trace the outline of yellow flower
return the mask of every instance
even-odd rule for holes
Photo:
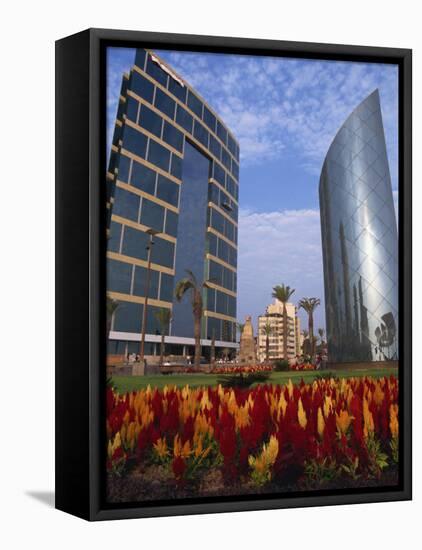
[[[114,454],[115,450],[121,447],[121,439],[120,432],[117,432],[113,441],[109,440],[108,447],[108,455],[110,459]]]
[[[250,455],[248,458],[248,462],[253,470],[252,477],[259,485],[271,479],[271,468],[274,464],[277,458],[279,450],[279,446],[277,438],[272,435],[268,444],[263,444],[263,448],[261,454],[257,457]]]
[[[318,410],[317,424],[318,434],[322,437],[324,432],[325,426],[325,421],[322,412],[321,407],[319,407]]]
[[[340,414],[336,414],[336,424],[338,429],[344,434],[346,433],[348,429],[353,418],[346,410],[341,410]]]
[[[307,419],[305,410],[304,410],[301,398],[299,398],[298,405],[298,421],[300,425],[303,429],[305,429],[307,424]]]
[[[250,421],[247,402],[242,407],[238,407],[238,408],[235,414],[235,419],[236,429],[240,429],[249,425]]]
[[[391,403],[389,413],[390,411],[390,422],[389,424],[391,433],[393,438],[397,438],[399,434],[398,410],[398,405],[396,404],[392,404]]]
[[[363,403],[364,428],[364,436],[367,437],[374,432],[374,422],[372,414],[369,410],[368,402],[366,398],[364,398]]]
[[[384,399],[384,393],[381,388],[379,384],[377,382],[375,390],[373,394],[373,399],[376,405],[379,406],[380,406]]]
[[[174,446],[173,450],[174,454],[175,457],[188,458],[191,454],[192,453],[189,440],[186,441],[184,445],[182,445],[181,440],[178,434],[177,434],[174,439]]]
[[[288,382],[287,387],[290,400],[293,396],[293,391],[294,387],[291,379],[289,379]]]
[[[328,418],[329,415],[333,405],[332,404],[332,400],[331,396],[326,395],[325,398],[323,408],[325,418]]]
[[[159,457],[161,458],[165,458],[169,453],[166,441],[166,440],[165,436],[164,438],[159,438],[155,444],[153,445],[154,449]]]

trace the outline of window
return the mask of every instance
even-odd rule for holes
[[[136,222],[138,221],[139,211],[140,198],[138,195],[116,186],[114,196],[114,203],[112,209],[112,213],[116,215]]]
[[[109,235],[107,242],[107,250],[115,252],[119,252],[120,246],[121,232],[122,228],[121,224],[111,221]]]
[[[110,259],[107,259],[107,290],[117,292],[129,294],[130,292],[132,272],[132,265],[127,263],[122,262]]]
[[[187,89],[185,86],[181,86],[178,82],[171,77],[169,79],[168,88],[170,92],[183,102],[186,102],[186,95]]]
[[[209,146],[209,148],[213,155],[219,159],[221,159],[221,150],[222,148],[220,144],[217,139],[210,135]]]
[[[192,135],[193,118],[182,106],[178,105],[177,108],[176,118],[176,122],[188,132]]]
[[[163,230],[164,214],[164,208],[156,203],[145,198],[144,197],[142,201],[141,212],[141,216],[140,223],[148,227],[150,227],[160,232]]]
[[[148,54],[148,57],[146,67],[146,72],[162,85],[165,86],[167,85],[167,75],[157,64],[153,62],[150,56]]]
[[[224,292],[217,291],[216,296],[216,312],[223,314],[227,314],[227,294],[223,293]]]
[[[203,119],[206,125],[215,133],[216,129],[216,118],[206,106],[204,104],[204,108]]]
[[[213,178],[224,187],[225,187],[225,179],[226,173],[224,170],[218,163],[214,162],[213,165]]]
[[[170,155],[170,151],[158,143],[151,139],[149,144],[149,148],[148,159],[149,161],[165,171],[169,171]]]
[[[228,152],[224,147],[222,150],[222,162],[227,169],[230,170],[231,168],[231,158]]]
[[[208,148],[208,132],[204,126],[200,123],[197,121],[195,121],[194,130],[194,137],[202,144],[206,147]]]
[[[215,289],[210,288],[206,288],[206,304],[205,309],[209,310],[210,311],[215,311],[215,301],[216,293]]]
[[[226,186],[228,193],[234,197],[235,197],[236,189],[236,185],[232,177],[228,174],[227,175],[227,181]]]
[[[173,268],[174,262],[174,251],[175,247],[174,244],[166,240],[162,239],[158,236],[154,237],[155,243],[152,252],[152,262],[169,268]]]
[[[207,320],[207,338],[212,340],[213,336],[216,340],[221,340],[221,320],[216,318],[208,317]]]
[[[146,320],[147,318],[146,327],[146,333],[151,334],[157,335],[161,334],[161,327],[156,315],[160,308],[154,306],[148,305],[147,309],[147,313]]]
[[[228,140],[227,145],[230,152],[235,156],[236,152],[236,144],[233,138],[229,133],[228,136]]]
[[[126,111],[126,116],[131,120],[136,123],[137,121],[138,109],[139,105],[138,101],[133,98],[129,96],[127,96],[126,103],[127,106]]]
[[[158,109],[164,113],[172,119],[174,119],[175,107],[175,101],[167,94],[160,89],[157,88],[156,92],[155,101],[155,105]]]
[[[147,137],[143,134],[135,129],[129,126],[125,125],[123,136],[123,148],[143,158],[145,158],[147,142]]]
[[[207,252],[215,256],[217,255],[217,237],[215,234],[208,232],[207,235],[207,244],[208,242]]]
[[[141,126],[158,137],[161,137],[162,118],[157,114],[153,111],[144,105],[142,105],[141,108],[139,122],[140,126]]]
[[[135,59],[135,65],[141,69],[142,70],[144,70],[146,54],[146,51],[143,49],[138,49],[136,50]]]
[[[225,224],[224,233],[227,238],[232,241],[235,242],[235,234],[234,225],[231,223],[226,219],[225,220]]]
[[[134,282],[133,293],[138,296],[145,296],[146,284],[146,279],[147,269],[143,267],[139,266],[135,266]],[[150,298],[157,299],[158,297],[159,272],[152,269],[150,271],[150,277],[148,297]]]
[[[208,195],[209,200],[218,205],[219,203],[219,190],[217,186],[212,183],[210,183],[209,186],[209,197]]]
[[[178,184],[167,178],[164,176],[160,175],[158,176],[157,193],[157,197],[177,207],[179,198],[179,184]]]
[[[224,126],[223,126],[219,120],[217,120],[217,134],[218,136],[224,144],[226,144],[227,138],[227,131]]]
[[[128,182],[129,176],[130,163],[131,159],[121,154],[120,154],[118,158],[119,158],[118,163],[118,179],[124,182]]]
[[[164,123],[163,140],[170,144],[172,146],[179,151],[182,152],[183,148],[183,134],[172,125],[165,121]]]
[[[125,225],[124,230],[122,250],[122,254],[125,255],[143,260],[147,260],[147,253],[146,249],[148,242],[149,236],[145,232],[133,228]]]
[[[229,249],[229,256],[228,263],[234,267],[237,267],[237,253],[236,249],[228,245]]]
[[[173,211],[167,210],[166,213],[165,229],[165,233],[174,237],[178,237],[177,236],[178,214],[174,213]]]
[[[136,187],[152,195],[155,195],[156,172],[152,170],[146,166],[135,161],[133,161],[131,179],[131,184]]]
[[[224,241],[220,239],[219,238],[218,247],[218,257],[224,261],[228,263],[229,257],[229,245]]]
[[[200,118],[202,118],[202,109],[203,105],[201,101],[189,90],[188,93],[188,99],[187,103],[190,109]]]
[[[211,226],[216,230],[223,234],[224,234],[224,224],[225,220],[223,216],[220,213],[213,209],[211,209]]]
[[[172,302],[174,297],[174,276],[161,272],[160,277],[161,277],[160,286],[160,300],[170,302]]]
[[[131,78],[130,89],[139,96],[143,98],[150,103],[152,103],[154,91],[154,85],[147,79],[136,71],[133,71]]]
[[[107,349],[107,353],[114,355],[121,355],[125,354],[126,347],[126,343],[125,341],[115,340],[108,340]]]
[[[222,265],[210,260],[209,263],[209,279],[216,284],[222,286],[223,280],[223,269],[224,269]]]
[[[130,302],[120,301],[119,305],[114,314],[114,319],[113,330],[119,332],[126,332],[141,333],[142,305]]]
[[[237,182],[239,179],[239,166],[234,160],[232,163],[232,170],[231,170],[233,175]]]
[[[180,180],[182,179],[182,158],[172,153],[171,156],[171,166],[170,171],[172,175]]]

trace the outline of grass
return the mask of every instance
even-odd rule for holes
[[[149,385],[161,389],[166,385],[174,385],[184,387],[187,383],[190,387],[207,386],[214,386],[218,384],[217,380],[223,378],[225,375],[218,374],[214,375],[196,374],[175,374],[173,375],[126,376],[113,377],[113,383],[119,393],[123,393],[144,388]],[[288,382],[289,378],[295,383],[299,383],[301,379],[308,383],[322,375],[328,374],[328,371],[313,371],[297,372],[294,371],[290,372],[272,372],[268,380],[267,384],[284,384]],[[392,374],[397,376],[398,368],[375,368],[357,369],[338,369],[334,371],[329,371],[336,377],[344,378],[370,376],[378,378]]]

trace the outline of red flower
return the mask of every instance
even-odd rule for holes
[[[175,457],[172,463],[172,469],[176,479],[180,480],[182,479],[186,469],[186,464],[184,460],[179,456]]]

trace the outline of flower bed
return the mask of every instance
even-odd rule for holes
[[[300,364],[294,364],[290,366],[290,370],[301,371],[309,371],[316,370],[316,365],[315,365],[311,363],[304,363]]]
[[[162,391],[150,388],[123,395],[107,390],[107,466],[110,484],[115,480],[138,483],[154,481],[155,477],[162,479],[161,487],[173,487],[167,496],[177,497],[186,493],[186,487],[191,487],[194,495],[209,494],[213,484],[222,489],[235,486],[237,492],[259,490],[269,485],[274,488],[341,486],[346,478],[359,485],[372,484],[381,478],[383,472],[396,467],[398,459],[398,380],[392,376],[380,379],[364,378],[317,380],[310,384],[262,385],[250,390],[214,388],[165,387]],[[152,482],[145,498],[156,498]]]
[[[212,374],[244,374],[266,372],[270,372],[274,371],[273,366],[267,365],[243,365],[241,366],[221,366],[213,368],[211,371]]]

